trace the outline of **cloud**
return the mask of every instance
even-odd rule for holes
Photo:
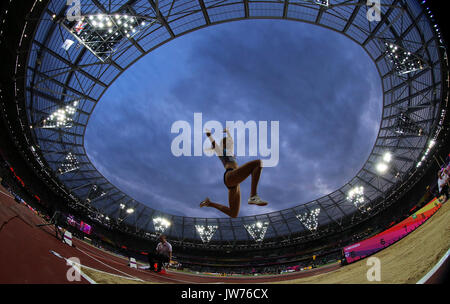
[[[133,198],[153,208],[173,214],[200,217],[225,217],[221,212],[206,208],[198,209],[198,204],[207,196],[220,203],[227,204],[227,192],[223,182],[223,167],[218,159],[207,157],[174,157],[169,149],[175,135],[170,133],[172,123],[183,119],[193,124],[193,112],[202,112],[204,121],[217,120],[224,124],[228,120],[280,121],[280,161],[277,167],[264,169],[260,180],[259,195],[270,202],[269,206],[262,208],[247,205],[250,188],[249,179],[242,184],[242,205],[240,215],[250,215],[288,208],[310,201],[337,189],[350,180],[360,169],[372,149],[379,127],[382,97],[380,80],[373,63],[361,48],[343,36],[324,29],[305,24],[282,21],[255,20],[214,26],[179,38],[148,55],[127,71],[105,94],[92,116],[86,135],[86,150],[94,164],[111,182]],[[237,160],[241,164],[255,158],[243,157]]]

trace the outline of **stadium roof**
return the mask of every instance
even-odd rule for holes
[[[77,8],[66,6],[66,1],[52,0],[45,4],[37,29],[24,29],[23,34],[33,33],[25,73],[25,102],[28,120],[26,124],[31,130],[30,148],[41,164],[43,170],[51,170],[52,174],[75,200],[93,207],[105,216],[117,218],[141,231],[154,232],[164,231],[173,238],[225,242],[266,239],[301,233],[313,233],[328,225],[342,226],[349,224],[343,220],[352,217],[352,223],[367,217],[384,203],[387,196],[411,178],[427,158],[431,156],[434,143],[441,128],[440,123],[443,107],[445,77],[447,68],[444,58],[445,51],[438,27],[424,5],[415,0],[383,1],[379,21],[369,21],[368,15],[376,18],[376,8],[366,7],[366,1],[267,1],[180,0],[176,1],[130,0],[81,0],[81,19],[68,20],[68,14],[76,18]],[[182,35],[204,27],[230,21],[264,18],[293,20],[315,24],[341,33],[360,45],[374,62],[381,78],[384,96],[382,120],[377,140],[369,157],[357,175],[336,191],[313,201],[284,210],[260,215],[236,218],[195,218],[171,215],[136,201],[109,182],[92,164],[85,151],[84,136],[90,116],[106,90],[127,68],[154,49]],[[33,7],[41,5],[37,0]]]

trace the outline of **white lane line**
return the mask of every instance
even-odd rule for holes
[[[132,278],[138,281],[144,282],[143,280],[133,276],[129,274],[119,270],[101,261],[90,255],[84,251],[80,249],[77,247],[74,248],[76,249],[93,259],[98,262],[105,266],[125,275],[130,278]]]
[[[108,275],[125,279],[129,280],[138,281],[143,281],[141,280],[132,278],[119,275],[103,271],[100,270],[95,268],[90,267],[85,265],[79,264],[77,264],[78,266],[94,271],[104,274]]]
[[[85,279],[91,284],[97,284],[97,283],[80,269],[79,266],[83,266],[82,265],[69,260],[65,258],[58,253],[51,250],[50,253],[51,253],[60,258],[65,260],[68,265],[72,266],[72,268],[76,271]]]
[[[136,270],[147,275],[151,276],[152,278],[159,279],[159,280],[164,279],[178,283],[181,283],[192,284],[195,282],[180,280],[182,279],[178,279],[167,277],[162,277],[158,275],[138,268]],[[120,264],[109,257],[103,256],[102,255],[101,258],[108,260],[117,264]],[[120,271],[96,259],[90,255],[89,256],[92,258],[109,267],[120,272]],[[87,253],[76,247],[76,249],[77,249],[88,255]],[[107,251],[105,254],[110,255]],[[91,250],[87,249],[88,250],[93,254]],[[96,256],[100,257],[100,256],[96,254],[95,253]],[[139,280],[144,282],[143,280],[137,279]]]
[[[97,284],[96,282],[83,272],[82,271],[79,267],[81,267],[94,271],[104,274],[129,280],[132,280],[139,281],[139,279],[136,279],[119,275],[107,272],[81,264],[82,263],[77,263],[73,261],[71,261],[62,256],[58,253],[53,251],[50,252],[52,253],[58,257],[65,260],[66,262],[71,264],[74,269],[76,270],[90,282],[93,282],[90,284]]]
[[[106,256],[98,253],[99,252],[93,252],[95,251],[89,248],[83,247],[83,249],[87,251],[94,256],[99,258],[107,260],[115,264],[122,265],[124,265],[122,264],[129,261],[125,259],[123,259],[123,262],[124,263],[113,260],[110,256]],[[79,246],[77,247],[81,247],[83,246]],[[101,253],[103,253],[102,251]]]
[[[435,273],[442,265],[450,255],[450,248],[446,253],[434,267],[421,279],[415,284],[425,284]]]
[[[124,256],[120,256],[115,254],[96,247],[92,245],[84,243],[82,240],[76,239],[81,242],[77,244],[77,246],[83,248],[83,249],[88,251],[93,255],[100,258],[108,260],[116,264],[122,265],[126,262],[127,263],[129,262],[129,258]],[[144,269],[144,270],[149,268],[149,265],[136,261],[136,262],[139,267],[139,269]],[[122,261],[120,262],[115,260],[113,258],[119,259]],[[79,245],[81,244],[82,246]],[[141,268],[144,267],[146,268]]]
[[[86,241],[80,239],[76,239],[84,246],[80,246],[83,247],[85,249],[90,250],[88,251],[93,252],[93,249],[106,254],[112,257],[118,258],[123,260],[128,261],[128,258],[122,255],[117,254],[95,246],[86,242]]]
[[[171,281],[176,282],[188,284],[194,284],[195,282],[190,281],[186,281],[179,279],[172,278],[164,276],[161,276],[157,274],[146,271],[139,269],[136,270],[138,271],[150,275],[154,278],[162,279],[166,279]],[[167,273],[167,270],[166,271]]]
[[[96,282],[83,272],[78,266],[74,265],[71,266],[77,271],[77,272],[91,284],[97,284],[97,282]]]
[[[9,197],[13,199],[14,199],[14,197],[0,190],[0,193],[4,194],[4,195]]]

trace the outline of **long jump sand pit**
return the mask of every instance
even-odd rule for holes
[[[115,276],[104,272],[100,272],[95,270],[83,267],[81,267],[81,270],[93,280],[98,284],[158,284],[158,283],[146,281],[140,281],[124,278],[126,277],[120,276]]]
[[[366,275],[369,268],[365,259],[341,268],[333,272],[305,278],[281,282],[279,283],[292,284],[304,283],[309,284],[365,284],[370,283],[393,284],[415,284],[430,271],[439,260],[443,257],[450,247],[450,203],[448,200],[440,210],[419,228],[401,240],[389,247],[373,255],[375,257],[379,258],[381,262],[381,282],[369,282]]]

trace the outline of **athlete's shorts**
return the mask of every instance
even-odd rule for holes
[[[232,187],[229,187],[226,183],[225,179],[226,175],[229,171],[233,171],[235,169],[231,168],[228,168],[224,173],[224,178],[223,176],[225,186],[229,189],[233,189],[237,187],[236,186]]]

